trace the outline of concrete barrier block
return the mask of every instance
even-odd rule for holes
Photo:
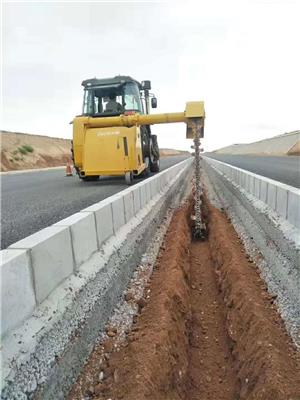
[[[160,183],[161,191],[163,191],[165,189],[168,184],[167,176],[168,175],[164,174],[162,175],[161,175],[160,179],[161,185]]]
[[[233,169],[233,180],[237,185],[238,183],[238,179],[239,176],[238,172],[240,171]]]
[[[151,199],[152,197],[151,195],[151,191],[150,182],[147,180],[145,183],[146,196],[146,200],[147,204]]]
[[[260,196],[259,199],[265,203],[267,203],[268,187],[268,182],[267,182],[263,180],[261,180]]]
[[[125,217],[124,200],[123,195],[119,195],[121,196],[115,198],[112,202],[111,204],[112,208],[113,224],[115,234],[125,223]]]
[[[27,318],[30,316],[34,309],[36,304],[33,283],[32,273],[30,264],[29,253],[25,250],[19,250],[9,249],[0,251],[1,273],[1,284],[0,288],[1,296],[0,308],[1,322],[1,336],[3,336],[10,331],[15,328]]]
[[[81,213],[92,212],[94,213],[96,221],[96,229],[98,240],[99,247],[110,237],[114,234],[113,223],[112,211],[112,207],[110,202],[108,198],[85,209],[81,211]]]
[[[139,188],[140,194],[141,208],[145,207],[147,203],[147,194],[146,187],[145,183],[147,182],[143,182],[143,183]]]
[[[245,191],[249,193],[250,185],[250,178],[249,180],[250,176],[247,174],[245,174],[245,188],[244,186]]]
[[[231,179],[229,180],[233,180],[233,169],[228,167],[225,169],[227,170],[226,172],[227,176]]]
[[[251,175],[249,175],[249,193],[253,195],[255,195],[255,178]]]
[[[240,184],[241,175],[239,170],[236,170],[236,175],[235,182],[237,185],[241,185]]]
[[[286,219],[287,217],[287,209],[288,195],[288,191],[285,189],[278,186],[277,189],[277,193],[276,210],[279,215]]]
[[[164,174],[163,177],[163,190],[168,184],[169,186],[170,181],[167,174]]]
[[[175,168],[171,168],[169,172],[170,180],[172,180],[176,174]]]
[[[172,180],[172,173],[171,172],[173,171],[167,171],[166,176],[168,182],[170,183]]]
[[[276,210],[276,206],[277,190],[277,186],[271,183],[268,184],[268,190],[267,203],[275,212]]]
[[[151,198],[155,197],[158,193],[158,181],[156,177],[155,177],[150,180],[150,184]]]
[[[134,215],[135,215],[140,211],[141,207],[140,190],[140,188],[138,187],[134,188],[133,187],[132,193],[133,197],[133,201]]]
[[[53,226],[67,226],[70,228],[76,269],[78,269],[80,265],[89,259],[93,253],[95,253],[98,249],[98,245],[94,212],[85,212],[83,213],[78,213],[74,214],[69,217],[58,222]]]
[[[71,239],[70,231],[68,227],[52,226],[42,230],[15,243],[9,247],[9,248],[30,250],[34,280],[36,297],[37,302],[40,303],[66,278],[72,274],[74,270],[74,264]]]
[[[261,180],[258,178],[254,178],[254,195],[258,200],[260,197],[260,192]]]
[[[235,172],[237,172],[233,169],[232,168],[230,172],[231,178],[231,179],[234,183],[235,181]]]
[[[293,192],[289,192],[288,203],[287,218],[290,223],[294,226],[300,229],[300,191],[299,194]]]
[[[125,220],[127,222],[128,222],[133,218],[135,214],[134,207],[134,200],[132,191],[126,193],[123,198],[124,198]]]
[[[241,170],[240,179],[240,184],[243,189],[246,189],[246,183],[247,175],[242,171]]]
[[[162,183],[163,175],[159,175],[157,179],[158,191],[159,192],[161,191],[163,186]]]

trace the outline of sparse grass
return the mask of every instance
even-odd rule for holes
[[[19,147],[18,150],[21,154],[26,155],[27,154],[27,150],[22,147]]]
[[[10,162],[14,162],[14,160],[13,159],[9,159]]]
[[[14,161],[19,161],[20,159],[20,158],[16,156],[12,159],[14,159]]]
[[[26,155],[28,153],[32,153],[34,150],[32,146],[28,145],[24,145],[20,147],[18,147],[18,149],[13,152],[13,154],[17,154],[18,152],[22,154],[22,155]]]
[[[23,154],[27,154],[27,150],[23,149],[23,147],[18,147],[19,153]]]
[[[24,145],[21,147],[29,153],[31,153],[35,150],[34,149],[32,146],[28,145]]]

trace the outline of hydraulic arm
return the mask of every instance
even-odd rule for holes
[[[89,117],[77,117],[75,121],[79,124],[83,124],[87,127],[92,128],[101,128],[108,127],[127,126],[125,127],[135,126],[159,124],[183,122],[187,124],[187,131],[186,138],[193,139],[195,133],[193,129],[194,124],[197,123],[197,130],[198,128],[200,137],[203,137],[204,121],[205,115],[204,106],[204,102],[198,101],[200,102],[187,102],[185,111],[177,113],[149,114],[140,114],[136,113],[129,115],[122,115],[110,117],[93,118]]]

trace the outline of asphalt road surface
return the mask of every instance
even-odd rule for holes
[[[263,156],[219,154],[213,153],[205,153],[205,155],[215,159],[249,171],[295,187],[300,189],[300,156]]]
[[[83,182],[77,176],[71,177],[65,177],[65,170],[48,170],[48,171],[24,173],[1,176],[1,195],[2,199],[1,232],[1,248],[3,249],[15,242],[81,210],[114,194],[128,187],[125,182],[124,178],[110,177],[103,178],[95,182]],[[161,171],[187,158],[187,156],[173,156],[161,158]],[[142,181],[137,179],[135,182]]]

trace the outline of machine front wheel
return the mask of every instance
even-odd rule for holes
[[[131,185],[133,182],[133,173],[129,171],[130,172],[126,172],[125,175],[125,180],[128,185]]]

